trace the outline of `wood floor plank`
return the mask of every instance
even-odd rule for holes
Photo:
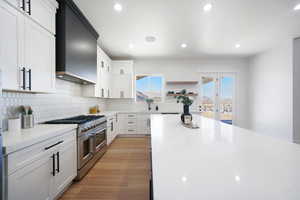
[[[105,155],[98,162],[88,174],[79,182],[73,184],[63,195],[59,200],[149,200],[149,165],[150,161],[149,154],[149,145],[150,137],[143,137],[141,138],[117,138],[109,148]]]

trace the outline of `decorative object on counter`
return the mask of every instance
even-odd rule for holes
[[[17,133],[21,131],[21,121],[19,116],[18,118],[14,118],[8,119],[8,131],[12,132],[16,132]]]
[[[192,129],[198,129],[201,128],[197,125],[199,124],[193,123],[188,124],[182,123],[184,127]]]
[[[32,108],[29,106],[22,106],[22,115],[21,119],[22,128],[25,129],[33,128],[34,126],[34,117]]]
[[[93,106],[95,107],[91,107],[89,110],[89,113],[92,114],[96,114],[100,112],[99,106]]]
[[[151,109],[151,104],[155,101],[153,99],[149,98],[148,98],[145,100],[148,105],[148,111],[152,110]]]
[[[189,111],[189,107],[193,104],[193,100],[191,99],[187,96],[185,95],[187,94],[185,89],[181,91],[179,96],[174,97],[177,99],[177,103],[182,103],[183,105],[183,109],[184,111],[182,115],[181,114],[181,119],[184,124],[191,124],[192,122],[192,116]]]
[[[155,109],[157,110],[155,111],[159,111],[159,109],[158,104]]]
[[[176,93],[173,91],[169,91],[168,90],[167,95],[171,95]]]

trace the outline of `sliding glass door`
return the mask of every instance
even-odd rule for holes
[[[199,109],[202,116],[209,118],[216,119],[228,124],[233,124],[234,120],[234,115],[235,93],[235,73],[201,73],[200,90],[200,102]]]

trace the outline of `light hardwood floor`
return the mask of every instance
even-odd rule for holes
[[[105,155],[101,158],[91,171],[79,182],[73,184],[59,200],[149,200],[149,169],[150,161],[149,151],[150,137],[144,137],[142,138],[117,138],[109,148]]]

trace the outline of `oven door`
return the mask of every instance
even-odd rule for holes
[[[94,142],[95,146],[94,149],[95,153],[100,152],[102,148],[106,146],[106,142],[107,140],[106,136],[107,138],[106,130],[106,124],[104,125],[102,125],[95,129],[94,136]]]
[[[93,135],[87,133],[78,138],[78,168],[81,169],[86,163],[92,159],[94,152],[94,140]]]

